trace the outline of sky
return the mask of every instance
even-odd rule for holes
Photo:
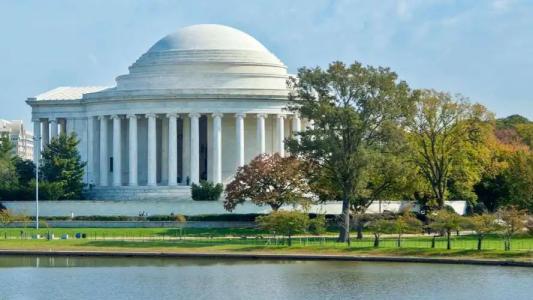
[[[327,66],[330,62],[338,60],[348,63],[358,61],[366,65],[389,67],[413,88],[429,88],[463,95],[486,106],[499,117],[517,113],[533,119],[533,97],[529,89],[533,86],[533,0],[471,0],[356,1],[340,0],[293,0],[289,1],[265,0],[201,0],[179,1],[153,0],[139,1],[127,0],[56,1],[0,0],[0,119],[21,119],[30,126],[31,111],[25,99],[59,86],[114,85],[115,76],[127,73],[127,68],[159,39],[183,26],[204,23],[215,23],[235,27],[255,37],[282,60],[293,74],[301,67]]]

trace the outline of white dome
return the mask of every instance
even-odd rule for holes
[[[260,94],[283,93],[287,92],[286,81],[288,76],[286,66],[273,54],[254,38],[243,32],[233,28],[220,25],[205,24],[184,27],[158,41],[129,68],[129,74],[117,77],[117,91],[146,91],[163,90],[168,91],[175,90],[177,94],[186,90],[201,90],[205,93],[229,94],[237,90],[241,93]]]
[[[150,48],[149,52],[153,52],[177,50],[197,50],[202,49],[206,50],[210,49],[227,50],[247,50],[268,52],[268,50],[259,42],[251,36],[241,31],[231,27],[214,24],[201,24],[199,25],[194,25],[182,28],[173,33],[168,35],[160,40]]]

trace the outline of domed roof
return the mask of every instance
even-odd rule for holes
[[[148,52],[153,52],[177,50],[193,50],[206,49],[245,50],[260,51],[269,52],[264,46],[253,37],[241,31],[231,27],[215,24],[201,24],[184,27],[164,37],[151,47]]]
[[[161,91],[176,93],[198,93],[231,94],[236,92],[248,94],[286,94],[287,68],[280,60],[253,37],[239,30],[227,26],[210,24],[203,24],[181,28],[159,40],[129,68],[129,74],[117,77],[117,84],[115,91],[134,91],[152,94]]]

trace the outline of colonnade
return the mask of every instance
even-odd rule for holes
[[[175,113],[159,114],[149,113],[145,114],[120,114],[91,116],[87,117],[87,146],[88,174],[98,174],[98,186],[123,186],[122,169],[122,151],[124,146],[128,147],[128,176],[126,186],[139,186],[138,158],[139,154],[139,142],[147,144],[147,186],[157,186],[157,118],[163,119],[161,132],[166,142],[161,144],[167,149],[159,149],[167,156],[160,158],[165,161],[164,177],[168,179],[166,183],[170,187],[178,185],[178,141],[177,122],[179,118],[188,118],[190,123],[189,134],[182,135],[189,140],[189,149],[183,149],[188,153],[189,169],[190,183],[198,183],[200,179],[200,113],[179,114]],[[259,154],[266,153],[266,143],[265,120],[269,114],[261,113],[246,114],[242,113],[223,113],[216,112],[202,115],[212,118],[212,132],[211,136],[212,150],[212,182],[217,183],[222,183],[222,121],[226,116],[235,118],[236,140],[235,167],[245,165],[245,118],[255,117],[257,121],[257,147]],[[61,132],[65,132],[67,119],[40,119],[34,121],[34,129],[36,140],[42,140],[44,145],[48,144],[50,139],[55,137]],[[289,116],[283,114],[272,114],[276,118],[275,127],[275,151],[283,156],[285,152],[284,142],[285,136],[284,119]],[[138,122],[140,118],[147,118],[147,141],[138,141]],[[301,131],[301,119],[296,115],[290,115],[292,122],[292,131]],[[122,133],[123,119],[127,119],[128,124],[128,145],[123,145]],[[112,153],[109,153],[108,138],[109,126],[112,126]],[[34,157],[40,157],[40,146],[36,144]],[[113,170],[111,182],[109,180],[110,166]],[[95,140],[98,132],[99,142]],[[97,165],[99,170],[94,170]]]

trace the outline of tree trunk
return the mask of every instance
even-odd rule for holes
[[[377,248],[379,247],[380,239],[379,240],[379,235],[376,234],[375,236],[374,243],[374,247]]]
[[[344,242],[348,243],[349,246],[350,244],[350,205],[349,200],[347,196],[345,196],[343,200],[342,213],[342,215],[343,219],[340,227],[340,231],[338,239],[338,242]]]
[[[447,250],[451,250],[451,230],[447,230]]]
[[[478,237],[477,250],[480,251],[482,250],[482,239],[484,239],[480,236]]]
[[[362,222],[359,217],[357,220],[357,237],[356,237],[358,240],[363,239],[363,226]]]
[[[291,235],[288,235],[288,239],[287,242],[289,247],[293,246],[292,245],[292,240]]]
[[[436,244],[436,236],[434,235],[432,239],[431,246],[432,249],[434,249]]]
[[[401,248],[401,234],[398,235],[397,243],[397,247],[400,248]]]
[[[506,238],[504,242],[504,247],[505,251],[510,251],[511,249],[510,238]]]

